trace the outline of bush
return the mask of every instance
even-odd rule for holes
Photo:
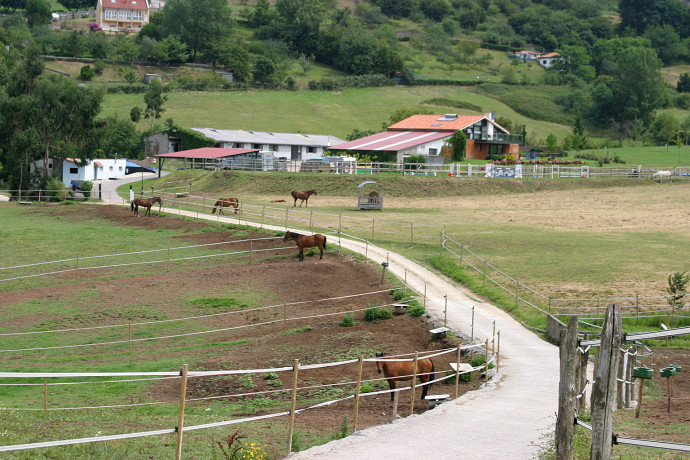
[[[89,181],[83,181],[80,187],[85,198],[89,198],[91,194],[91,192],[93,188],[93,182]]]
[[[94,69],[89,65],[84,65],[86,66],[81,67],[80,74],[80,78],[85,81],[89,81],[92,80],[96,73]]]
[[[101,60],[97,60],[94,64],[94,72],[98,75],[102,74],[105,69],[105,63]]]
[[[392,309],[385,307],[376,307],[365,310],[364,315],[364,319],[371,322],[379,320],[385,320],[390,318],[394,315]]]
[[[46,183],[46,188],[48,196],[53,198],[55,202],[56,201],[62,201],[66,200],[69,195],[69,191],[65,186],[60,179],[56,178],[52,178]]]
[[[354,315],[350,313],[344,315],[339,325],[345,327],[350,327],[354,326]]]
[[[413,304],[415,305],[409,305],[407,309],[407,311],[411,316],[416,317],[422,316],[425,312],[425,310],[424,306],[417,304]]]

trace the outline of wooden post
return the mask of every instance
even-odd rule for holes
[[[456,366],[455,385],[455,396],[456,400],[458,398],[459,388],[459,380],[461,349],[458,345],[457,350]]]
[[[372,243],[374,241],[375,229],[375,219],[372,219],[372,228],[371,239]]]
[[[562,460],[573,460],[573,446],[575,407],[575,395],[577,358],[578,320],[577,316],[571,316],[568,323],[567,329],[561,332],[559,352],[560,358],[560,371],[559,394],[558,411],[555,436],[555,458]]]
[[[413,234],[414,236],[413,225],[414,225],[411,221],[410,226],[410,244],[413,244]]]
[[[619,351],[619,362],[617,367],[616,390],[616,409],[620,409],[623,408],[623,404],[624,382],[621,380],[624,380],[624,361],[625,351]]]
[[[290,418],[288,442],[288,456],[291,452],[293,432],[294,432],[294,425],[296,406],[296,402],[298,381],[299,359],[295,359],[293,365],[293,379],[292,400],[290,414]]]
[[[497,338],[498,340],[496,354],[496,369],[497,373],[499,372],[500,362],[500,329],[497,333]]]
[[[358,420],[359,407],[360,395],[360,390],[362,377],[363,367],[363,355],[360,355],[359,360],[359,366],[357,384],[355,398],[355,408],[354,427],[354,431],[357,432]]]
[[[666,377],[667,383],[667,413],[671,413],[671,398],[672,394],[671,383],[671,379],[674,377]]]
[[[404,272],[404,295],[408,294],[407,293],[407,269],[405,269]]]
[[[310,211],[310,221],[309,219],[310,225],[310,232],[314,233],[313,232],[313,211]]]
[[[286,231],[288,230],[288,226],[289,212],[289,208],[286,208],[286,212],[285,227]]]
[[[166,271],[169,271],[170,259],[170,243],[168,242],[167,252],[167,256]]]
[[[492,344],[492,357],[494,354],[495,345],[496,327],[496,323],[494,319],[493,324],[493,329],[491,342]]]
[[[184,363],[181,373],[182,381],[181,379],[180,401],[179,420],[177,428],[177,448],[176,459],[179,460],[181,459],[182,442],[183,433],[184,415],[186,400],[187,375],[188,371],[188,365]]]
[[[631,382],[632,382],[633,359],[635,351],[635,346],[633,343],[631,350],[633,350],[628,356],[625,379],[626,381],[625,403],[625,408],[630,408],[630,403],[632,398],[631,394],[632,390],[632,386]]]
[[[520,281],[516,280],[516,285],[515,290],[516,288],[515,295],[515,306],[517,309],[519,302],[519,282]]]
[[[585,351],[583,349],[583,353],[579,354],[578,367],[578,380],[577,393],[583,395],[576,401],[576,408],[579,410],[586,408],[586,397],[587,375],[587,368],[589,360],[589,350]],[[588,341],[589,334],[585,332],[584,339]]]
[[[485,390],[488,386],[489,362],[490,358],[488,346],[488,339],[486,339],[485,346]]]
[[[76,266],[75,275],[77,281],[79,278],[79,258],[77,255],[76,260]]]
[[[606,308],[601,338],[601,343],[594,375],[595,380],[592,391],[592,442],[590,454],[590,460],[606,460],[612,457],[613,416],[616,399],[616,371],[618,364],[622,327],[621,309],[619,305],[611,304]]]
[[[128,340],[129,354],[131,355],[132,334],[131,331],[131,323],[128,323]]]
[[[418,352],[415,352],[414,365],[411,392],[411,404],[410,415],[414,415],[414,408],[416,388],[417,376],[418,356]]]
[[[250,237],[250,263],[253,263],[253,237]]]
[[[464,245],[461,244],[460,255],[460,268],[464,267],[463,266],[463,255]]]
[[[288,328],[287,327],[287,306],[285,302],[284,304],[283,312],[284,314],[284,323],[283,321],[284,329]]]
[[[472,308],[471,327],[471,340],[474,341],[474,325],[475,311],[475,307],[473,304]]]
[[[483,287],[487,286],[486,285],[486,260],[484,260],[483,269]]]
[[[261,217],[260,228],[264,228],[263,227],[265,212],[265,204],[262,208]]]
[[[638,378],[639,393],[638,394],[638,401],[637,405],[635,418],[639,418],[641,407],[643,393],[643,389],[644,379]]]
[[[426,310],[427,288],[427,284],[425,281],[424,286],[424,293],[423,302],[423,306]]]
[[[47,381],[44,381],[44,413],[48,414],[47,413],[48,399],[48,390]]]

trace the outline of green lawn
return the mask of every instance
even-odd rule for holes
[[[210,127],[218,129],[242,129],[281,132],[298,132],[314,134],[330,134],[344,139],[354,128],[380,131],[393,112],[401,108],[421,108],[437,113],[470,113],[453,107],[427,105],[429,100],[443,98],[453,101],[466,101],[482,108],[482,112],[496,112],[497,116],[506,117],[517,123],[526,124],[528,132],[553,133],[562,139],[569,131],[569,127],[543,121],[532,120],[520,115],[502,102],[487,96],[470,92],[461,87],[423,86],[350,89],[339,91],[269,91],[193,92],[169,92],[162,119],[172,117],[177,124],[190,127]],[[143,95],[107,94],[104,100],[101,116],[118,116],[127,118],[134,105],[144,106]],[[140,122],[139,129],[147,127],[148,119]]]

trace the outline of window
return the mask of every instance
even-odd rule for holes
[[[262,147],[262,145],[260,144],[252,144],[252,148],[255,149],[261,149]]]
[[[438,155],[438,149],[434,148],[429,148],[428,154],[431,155]]]
[[[71,167],[69,170],[70,174],[78,174],[78,168],[76,167]]]
[[[111,171],[113,171],[113,166],[109,166],[109,171],[113,172]]]
[[[119,10],[118,13],[118,19],[121,20],[130,20],[132,19],[130,10]]]
[[[278,151],[278,149],[277,145],[270,145],[270,150],[273,151]]]
[[[105,19],[113,20],[117,20],[117,10],[113,9],[105,9],[104,14],[105,12]]]
[[[118,166],[120,167],[118,168],[121,173],[123,169],[122,166]]]
[[[315,153],[317,152],[317,148],[312,146],[309,146],[307,149],[308,153]]]
[[[145,12],[143,11],[133,11],[132,14],[132,19],[136,21],[144,21],[146,18]]]

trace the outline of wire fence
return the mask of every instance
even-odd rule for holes
[[[354,426],[356,431],[361,398],[404,391],[411,391],[411,412],[414,412],[415,390],[436,383],[455,378],[455,398],[458,398],[458,383],[460,375],[484,370],[487,380],[489,367],[499,367],[499,354],[488,347],[488,338],[486,343],[430,351],[404,355],[382,358],[363,358],[306,365],[301,365],[298,359],[294,360],[294,365],[274,368],[200,371],[189,371],[186,364],[182,371],[152,372],[71,372],[57,373],[35,372],[0,372],[0,379],[10,379],[15,381],[6,385],[35,386],[35,383],[15,383],[24,379],[64,379],[89,377],[96,378],[129,377],[123,380],[107,380],[88,382],[44,382],[45,392],[41,407],[28,407],[0,408],[5,411],[86,411],[137,408],[144,406],[179,404],[179,424],[173,428],[164,428],[157,430],[83,438],[68,439],[0,446],[0,452],[5,452],[124,439],[171,434],[243,423],[270,418],[290,416],[290,434],[295,422],[295,416],[305,411],[336,404],[350,399],[354,399]],[[48,387],[57,385],[131,383],[162,378],[181,380],[180,400],[156,401],[145,403],[87,406],[49,407]],[[277,393],[290,395],[291,409],[260,415],[189,426],[183,426],[185,406],[190,403],[221,399],[269,396],[275,397]],[[292,372],[294,386],[273,390],[226,394],[186,399],[187,379],[237,375],[258,375],[286,373]],[[422,372],[397,376],[402,380],[411,380],[411,386],[373,391],[366,389],[363,384],[385,384],[388,378],[362,379],[362,366],[366,363],[375,363],[379,361],[415,361],[444,355],[454,353],[456,357],[455,366],[445,371],[439,370],[442,376],[437,377],[437,372]],[[358,380],[347,380],[329,384],[312,384],[299,386],[299,372],[355,364],[359,367]],[[308,393],[334,387],[350,387],[346,396],[313,403],[303,401],[314,400]],[[462,352],[482,347],[487,360],[480,366],[461,366],[460,357]],[[177,449],[181,449],[182,437],[178,436]],[[292,435],[288,441],[288,452],[291,451]],[[299,400],[303,407],[297,407],[298,394],[302,394]],[[442,395],[435,399],[449,398],[451,395]],[[500,334],[490,340],[500,339]]]

